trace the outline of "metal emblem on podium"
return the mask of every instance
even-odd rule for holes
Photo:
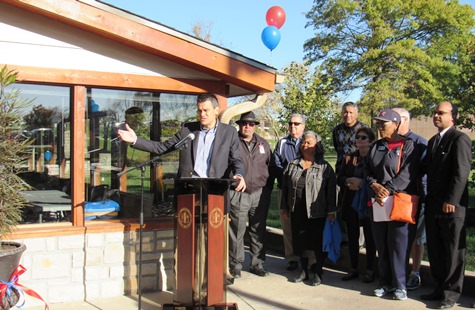
[[[184,229],[186,229],[190,228],[192,221],[192,217],[191,212],[190,210],[186,208],[183,208],[179,211],[178,216],[178,222],[180,226]]]
[[[223,222],[224,217],[223,210],[219,208],[213,208],[213,209],[210,214],[209,225],[210,223],[211,227],[215,229],[221,226]]]

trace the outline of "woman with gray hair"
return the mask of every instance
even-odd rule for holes
[[[336,211],[336,177],[333,169],[329,163],[324,160],[324,149],[319,136],[314,131],[305,131],[296,157],[285,169],[282,182],[281,210],[285,217],[290,214],[294,253],[300,257],[302,272],[293,281],[297,283],[309,280],[308,265],[308,259],[305,254],[307,250],[315,253],[316,263],[315,273],[310,284],[314,286],[321,284],[323,265],[326,255],[323,251],[323,232],[327,216],[333,222]]]

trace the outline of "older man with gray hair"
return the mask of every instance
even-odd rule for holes
[[[420,195],[419,203],[418,218],[416,226],[412,225],[410,228],[409,237],[408,262],[409,262],[409,252],[412,259],[412,269],[406,285],[407,290],[416,290],[421,286],[420,269],[421,263],[423,258],[426,241],[426,234],[424,216],[425,199],[427,192],[427,176],[423,173],[420,177],[418,184],[419,197]],[[401,118],[401,122],[398,129],[398,133],[415,142],[418,152],[421,156],[421,163],[426,153],[427,145],[427,140],[410,130],[410,114],[405,108],[394,108],[393,110],[400,114]]]
[[[278,209],[280,210],[281,199],[282,179],[283,173],[288,164],[295,158],[301,139],[303,133],[305,129],[305,117],[300,114],[291,114],[288,124],[289,131],[289,135],[283,138],[278,141],[271,158],[270,171],[272,176],[277,179],[277,185],[279,189]],[[284,246],[285,252],[285,257],[288,261],[287,270],[292,271],[298,269],[298,257],[293,252],[291,227],[290,222],[290,218],[286,218],[280,213],[280,219],[283,231]]]

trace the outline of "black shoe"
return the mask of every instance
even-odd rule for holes
[[[443,299],[445,300],[441,301],[440,306],[439,304],[438,309],[445,309],[452,308],[455,304],[455,302],[447,299]]]
[[[314,277],[313,277],[311,285],[313,286],[317,286],[321,284],[322,281],[321,280],[320,276],[318,274],[314,274]]]
[[[420,297],[422,300],[429,301],[441,300],[443,299],[443,295],[439,293],[435,292],[432,292],[434,293],[424,295],[420,295]]]
[[[260,265],[250,266],[250,272],[258,276],[263,277],[268,275],[269,274],[268,271],[262,266]]]
[[[314,273],[317,273],[317,267],[316,263],[313,263],[310,267],[310,271]]]
[[[346,281],[348,281],[359,277],[359,273],[356,271],[349,271],[348,274],[347,274],[341,278],[341,280]]]
[[[239,269],[234,269],[230,271],[230,272],[233,277],[234,278],[236,279],[241,278],[241,270]]]
[[[292,271],[296,270],[298,267],[298,262],[296,261],[289,261],[289,262],[286,268],[287,270]]]
[[[365,283],[369,283],[373,282],[375,278],[375,274],[374,271],[372,271],[368,270],[367,272],[366,270],[366,273],[363,278],[363,282]]]
[[[292,281],[295,283],[301,283],[299,282],[307,281],[309,279],[308,274],[304,271],[302,271],[299,277],[296,278]]]

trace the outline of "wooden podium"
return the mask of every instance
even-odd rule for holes
[[[178,307],[196,309],[237,309],[237,306],[226,304],[225,262],[228,249],[225,246],[225,228],[227,224],[225,215],[227,211],[225,206],[229,187],[234,180],[228,179],[206,178],[182,178],[175,180],[176,207],[175,252],[175,266],[176,286],[174,296],[174,305],[164,305],[163,309],[172,309]]]

